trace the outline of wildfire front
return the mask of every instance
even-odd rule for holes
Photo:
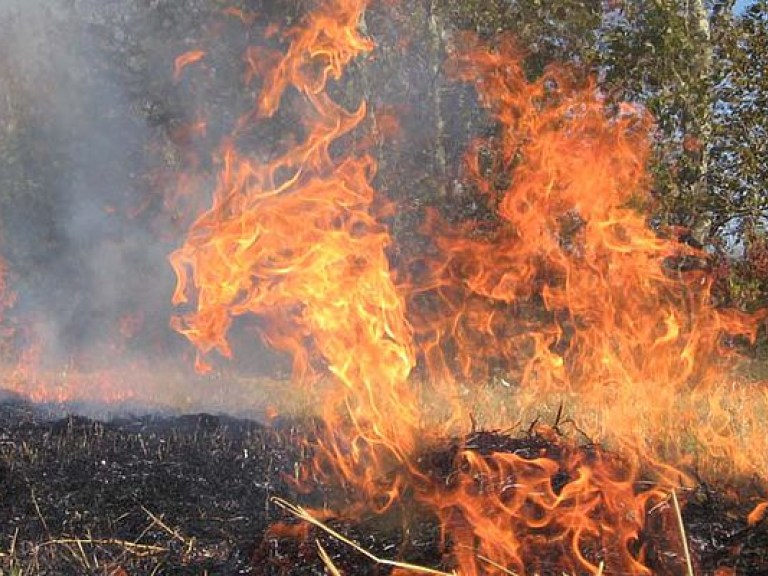
[[[756,341],[767,314],[715,306],[712,254],[681,240],[680,230],[652,220],[655,120],[647,108],[609,93],[584,65],[557,63],[532,71],[526,45],[508,34],[484,35],[440,28],[437,12],[426,14],[429,42],[412,33],[405,4],[359,0],[319,0],[301,8],[289,23],[278,9],[216,8],[208,42],[175,54],[167,73],[174,90],[200,101],[225,65],[235,68],[249,101],[216,117],[207,102],[165,135],[181,152],[170,179],[161,169],[151,179],[165,194],[128,211],[173,247],[168,257],[175,279],[171,328],[194,348],[197,379],[253,398],[272,429],[220,417],[194,420],[194,441],[167,440],[153,419],[113,422],[92,432],[101,451],[112,436],[161,463],[211,445],[219,465],[200,465],[200,475],[226,495],[217,466],[232,475],[265,473],[263,482],[229,479],[252,507],[255,493],[267,512],[236,508],[265,524],[252,534],[247,569],[258,574],[453,574],[468,576],[515,574],[768,574],[766,511],[768,449],[763,421],[768,405],[766,383],[737,380],[738,352]],[[76,385],[51,386],[67,378],[39,370],[45,345],[35,342],[13,369],[14,389],[35,401],[70,401],[89,389],[105,400],[143,399],[156,392],[131,388],[106,367],[104,378],[79,376]],[[122,539],[127,554],[172,551],[139,541],[154,530],[190,546],[178,562],[203,562],[183,535],[141,503],[152,524],[132,543]],[[286,360],[290,374],[268,385],[249,374],[248,362],[262,353]],[[117,324],[125,341],[138,337],[151,312],[121,315]],[[431,79],[389,66],[419,60],[427,48]],[[216,47],[223,32],[242,34],[237,60]],[[63,438],[89,437],[92,424],[69,421]],[[424,117],[431,117],[434,149],[424,153]],[[446,101],[462,104],[446,122]],[[104,538],[87,544],[113,547],[118,540]],[[75,452],[78,441],[58,443]],[[32,490],[38,517],[49,531]]]

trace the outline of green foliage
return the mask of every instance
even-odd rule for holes
[[[626,3],[607,17],[602,36],[603,85],[612,98],[639,101],[645,104],[656,120],[658,130],[652,171],[655,177],[655,190],[659,203],[658,214],[660,222],[698,228],[706,217],[697,207],[706,193],[703,180],[707,171],[706,144],[710,129],[710,81],[711,49],[709,45],[709,22],[700,20],[701,14],[689,7],[694,3],[649,1]],[[702,231],[698,231],[698,240],[702,240]]]
[[[723,16],[716,40],[716,67],[713,80],[714,104],[714,129],[711,144],[713,162],[716,169],[709,174],[709,185],[712,195],[710,209],[717,213],[717,223],[720,228],[728,227],[747,236],[763,226],[768,204],[766,185],[768,178],[768,63],[768,2],[761,0],[751,6],[742,17],[735,19]]]
[[[752,309],[768,305],[768,243],[766,236],[768,161],[768,17],[768,1],[758,0],[741,15],[735,18],[730,11],[721,11],[717,16],[713,41],[715,54],[712,81],[712,106],[713,128],[709,146],[712,168],[707,175],[708,201],[701,207],[712,215],[712,229],[725,247],[720,249],[727,256],[734,256],[728,277],[728,296],[731,303],[743,308]]]
[[[529,73],[533,76],[540,74],[546,65],[553,62],[575,62],[589,69],[598,56],[596,40],[602,17],[602,2],[595,0],[565,0],[557,2],[514,0],[448,0],[443,11],[451,22],[460,29],[476,31],[481,37],[492,40],[504,33],[512,33],[528,55],[527,64]]]

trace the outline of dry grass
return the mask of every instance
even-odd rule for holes
[[[303,507],[293,504],[283,499],[275,497],[272,502],[301,520],[314,526],[368,558],[377,565],[387,566],[435,576],[460,576],[455,572],[445,572],[414,564],[383,559],[375,555],[313,516]],[[332,576],[343,576],[319,540],[315,541],[321,561]],[[487,557],[478,554],[478,559],[510,576],[520,576],[515,572],[511,571]],[[603,576],[604,570],[604,564],[601,560],[596,576]],[[691,570],[688,576],[694,576]],[[564,572],[563,576],[570,576]]]
[[[673,490],[671,494],[673,504],[680,532],[686,562],[687,576],[695,576],[694,574],[687,536],[680,506],[676,491]]]
[[[445,572],[409,563],[380,558],[369,551],[363,548],[356,543],[313,516],[305,509],[280,498],[274,497],[271,501],[281,508],[287,511],[301,520],[310,524],[320,529],[339,541],[345,544],[378,565],[407,570],[418,573],[427,574],[435,576],[457,576],[455,572]],[[320,553],[322,557],[324,551]],[[334,565],[334,569],[338,570]]]

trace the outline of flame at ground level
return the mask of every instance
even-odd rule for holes
[[[29,345],[18,364],[0,368],[3,387],[37,402],[82,405],[94,400],[119,410],[126,406],[231,412],[270,417],[285,411],[315,409],[326,423],[302,480],[339,481],[359,499],[339,513],[382,511],[414,500],[440,519],[451,563],[464,575],[556,571],[648,574],[651,570],[643,543],[650,530],[660,529],[675,554],[681,549],[674,527],[656,525],[659,510],[668,510],[670,493],[701,480],[768,478],[767,390],[764,384],[743,384],[730,375],[736,359],[733,337],[753,339],[762,316],[712,308],[711,281],[699,265],[707,256],[677,241],[672,231],[650,229],[640,208],[648,203],[650,184],[647,168],[652,120],[642,107],[609,100],[592,81],[565,67],[551,67],[535,82],[524,75],[521,52],[506,38],[489,47],[468,36],[457,39],[445,68],[456,82],[472,83],[494,126],[493,136],[475,140],[466,154],[462,184],[487,206],[488,220],[459,222],[433,209],[424,216],[419,248],[404,247],[396,269],[391,266],[392,239],[387,223],[398,211],[373,188],[377,165],[371,146],[383,133],[409,134],[385,103],[372,121],[366,101],[347,108],[336,99],[346,67],[375,48],[362,31],[365,1],[324,0],[290,31],[264,25],[264,40],[243,54],[243,79],[259,93],[250,111],[239,119],[214,160],[220,168],[211,208],[198,216],[182,246],[170,258],[178,283],[173,300],[180,310],[172,325],[198,348],[198,370],[208,369],[213,355],[234,356],[231,331],[237,319],[253,317],[265,343],[293,358],[293,382],[254,380],[220,372],[194,378],[173,363],[129,361],[125,341],[140,338],[143,315],[125,315],[115,321],[122,340],[101,342],[103,356],[124,358],[121,365],[90,369],[74,360],[57,370],[45,366],[46,345]],[[434,475],[422,458],[471,425],[524,432],[530,422],[540,422],[526,438],[542,444],[534,452],[512,444],[483,451],[472,445],[472,435],[446,455],[447,478]],[[176,58],[172,71],[180,91],[197,71],[215,74],[214,53],[192,49]],[[298,123],[284,140],[262,143],[257,128],[283,114]],[[208,133],[208,118],[198,117],[174,129],[170,139],[183,143]],[[202,161],[179,181],[178,193],[192,195],[206,180]],[[0,311],[14,303],[0,260]],[[231,8],[221,13],[252,27],[260,17]],[[760,501],[745,521],[763,523],[767,505]],[[34,319],[28,319],[25,336],[34,341]],[[14,332],[0,317],[0,336]]]
[[[234,317],[256,314],[265,342],[292,355],[296,382],[310,385],[326,374],[330,382],[320,411],[329,431],[319,439],[310,477],[341,480],[361,498],[353,510],[390,508],[407,488],[439,515],[460,574],[524,573],[544,566],[567,571],[648,574],[640,538],[650,508],[664,502],[674,488],[692,483],[681,470],[691,465],[709,474],[752,474],[768,478],[768,462],[759,424],[768,401],[764,387],[744,388],[723,383],[734,354],[723,342],[724,333],[754,338],[760,318],[712,308],[709,279],[701,272],[684,272],[680,261],[705,257],[674,239],[661,238],[634,207],[648,196],[647,162],[652,124],[643,108],[607,101],[595,86],[564,69],[550,69],[536,82],[526,80],[518,51],[508,40],[491,49],[469,38],[458,44],[450,64],[456,79],[475,82],[482,102],[498,124],[496,136],[476,143],[467,156],[467,178],[498,218],[481,233],[476,222],[451,225],[432,213],[422,230],[434,247],[408,266],[419,271],[396,284],[385,253],[391,239],[374,210],[373,161],[365,152],[331,150],[341,137],[361,129],[367,107],[347,112],[328,96],[327,81],[340,78],[346,64],[373,48],[358,28],[366,2],[328,0],[283,36],[290,44],[283,57],[259,48],[249,48],[247,81],[263,76],[263,88],[254,111],[238,121],[237,132],[276,113],[288,87],[304,97],[303,138],[269,160],[252,158],[227,141],[212,208],[198,218],[183,246],[170,257],[179,281],[174,303],[192,306],[174,324],[203,354],[216,350],[229,357],[228,333]],[[507,398],[486,394],[488,424],[504,428],[559,404],[577,417],[570,425],[595,442],[610,443],[622,457],[617,460],[596,447],[590,459],[564,441],[558,455],[457,452],[450,486],[434,485],[418,464],[419,450],[470,421],[473,402],[482,404],[483,387],[472,383],[488,381],[492,362],[512,381]],[[409,377],[419,359],[429,375],[420,393]],[[654,478],[651,490],[638,484],[641,467]]]

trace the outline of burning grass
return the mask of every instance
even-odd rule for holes
[[[7,402],[0,407],[0,489],[3,495],[0,510],[0,567],[6,574],[33,575],[213,574],[316,575],[329,562],[342,574],[365,575],[399,573],[391,562],[407,563],[446,573],[456,569],[450,553],[460,543],[442,534],[439,520],[409,492],[384,516],[331,517],[323,505],[356,499],[354,490],[319,484],[306,484],[297,492],[296,474],[311,458],[305,438],[317,432],[316,424],[283,423],[271,429],[248,421],[210,416],[120,418],[108,422],[76,418],[55,419],[28,405]],[[699,484],[678,491],[695,574],[768,574],[768,525],[763,519],[750,524],[747,520],[757,501],[746,497],[758,487]],[[566,471],[566,452],[576,450],[592,461],[599,456],[595,446],[567,446],[556,437],[528,432],[515,436],[493,432],[479,432],[425,449],[419,461],[425,479],[420,488],[456,492],[467,452],[485,458],[501,452],[531,462],[546,455],[561,470],[552,477],[552,490],[561,495],[576,479]],[[686,567],[670,492],[646,509],[645,527],[638,540],[655,574],[681,574]],[[557,549],[545,546],[529,560],[530,573],[557,574]],[[473,487],[490,495],[514,489],[515,477],[476,476]],[[275,497],[311,504],[302,522],[272,502]],[[611,562],[612,548],[585,548],[599,567]],[[304,524],[309,515],[338,534]],[[655,489],[641,478],[633,488],[639,493]],[[485,568],[493,567],[493,560],[481,554],[474,560]],[[353,540],[364,552],[357,550],[343,539]],[[539,529],[544,538],[550,528]]]
[[[704,477],[757,475],[766,478],[768,463],[754,448],[760,445],[762,402],[747,401],[766,392],[763,385],[745,395],[725,383],[735,355],[733,339],[753,340],[766,313],[752,315],[713,307],[710,278],[695,263],[707,257],[665,230],[653,230],[639,207],[650,200],[648,164],[653,121],[643,106],[611,100],[572,68],[552,66],[534,81],[525,74],[520,48],[508,37],[489,44],[470,36],[456,39],[445,66],[453,79],[473,83],[494,127],[493,135],[473,142],[466,155],[464,177],[491,214],[490,222],[457,221],[427,210],[420,229],[428,249],[395,269],[387,253],[393,241],[386,224],[394,209],[379,200],[372,183],[376,165],[364,136],[345,146],[349,136],[365,131],[366,101],[348,109],[337,103],[331,85],[352,61],[375,48],[360,26],[367,1],[329,0],[318,4],[298,26],[284,32],[285,50],[248,49],[246,81],[262,80],[261,94],[222,146],[220,171],[211,206],[192,225],[183,245],[169,257],[178,280],[173,302],[182,308],[173,325],[197,347],[199,370],[210,370],[211,355],[231,357],[230,330],[236,317],[256,315],[264,342],[292,357],[294,382],[307,386],[327,377],[320,414],[325,426],[313,441],[314,459],[302,472],[302,482],[340,483],[355,496],[323,515],[347,517],[373,512],[384,514],[409,499],[438,519],[453,567],[464,575],[549,571],[647,575],[658,569],[642,535],[655,526],[649,511],[661,509],[677,489],[692,490],[696,480],[687,470],[701,468]],[[564,399],[580,408],[579,427],[593,443],[589,448],[560,439],[528,458],[506,447],[486,453],[463,447],[450,460],[450,473],[443,479],[421,468],[421,448],[458,433],[470,418],[466,400],[488,379],[495,364],[511,380],[509,413],[517,417]],[[298,112],[301,137],[259,158],[237,145],[243,134],[274,117],[284,105]],[[430,414],[412,376],[420,368],[443,418]],[[681,523],[667,522],[663,535],[680,534]]]
[[[435,518],[414,494],[408,494],[384,516],[359,519],[329,518],[327,509],[309,510],[279,501],[293,518],[270,528],[258,559],[271,566],[265,574],[298,574],[290,559],[317,557],[343,574],[378,573],[408,574],[431,573],[465,573],[459,568],[474,564],[484,573],[562,575],[563,556],[572,557],[574,552],[560,539],[557,525],[546,522],[519,528],[536,541],[533,549],[521,555],[525,564],[515,571],[461,542],[459,525],[476,526],[465,514],[500,520],[506,516],[493,513],[489,505],[496,497],[508,503],[519,496],[525,503],[518,516],[537,515],[536,509],[550,489],[565,509],[573,489],[588,498],[579,485],[582,479],[567,468],[575,453],[595,471],[607,460],[615,470],[627,467],[629,463],[591,444],[576,445],[561,437],[531,431],[515,436],[494,432],[477,432],[424,452],[419,460],[426,481],[412,480],[413,490],[438,490],[452,519]],[[643,526],[634,545],[652,574],[759,574],[768,569],[768,557],[762,549],[768,536],[765,525],[757,530],[747,520],[749,506],[727,498],[727,493],[702,484],[690,489],[682,487],[663,493],[658,492],[649,469],[630,487],[636,494],[657,495],[659,499],[652,503],[651,498],[637,523]],[[500,475],[491,470],[473,475],[471,490],[486,497],[485,504],[472,511],[447,502],[447,495],[461,492],[469,457],[484,458],[490,467],[498,465],[500,454],[524,463],[518,470],[536,468],[546,458],[558,471],[546,476],[548,482],[535,491],[512,470]],[[592,535],[603,542],[593,545],[588,537],[580,542],[580,552],[594,561],[597,573],[623,574],[621,570],[609,570],[625,552],[623,543],[611,542],[609,534],[617,522],[601,516],[610,509],[599,503],[590,512],[606,532]],[[381,526],[401,526],[402,540],[399,546],[378,534]],[[722,537],[729,541],[729,549],[740,553],[725,561]],[[434,544],[427,555],[418,547],[425,537]],[[398,570],[396,558],[404,557],[412,567]],[[381,548],[383,543],[390,553],[380,556],[370,551]],[[740,487],[741,498],[755,488]],[[566,573],[582,574],[576,567]],[[295,518],[307,524],[294,524]]]
[[[648,162],[654,119],[638,104],[614,101],[582,73],[566,66],[551,66],[537,79],[527,77],[520,48],[507,36],[490,43],[466,36],[454,38],[444,68],[453,82],[471,84],[492,128],[468,148],[460,175],[489,218],[452,218],[435,207],[419,214],[419,248],[393,255],[396,239],[389,230],[400,209],[375,189],[377,133],[369,102],[338,97],[346,67],[374,51],[375,43],[364,31],[366,0],[320,0],[287,30],[262,22],[264,34],[242,56],[244,84],[256,95],[249,111],[238,117],[212,159],[216,184],[169,261],[176,276],[174,329],[195,346],[197,372],[210,373],[239,349],[232,341],[235,323],[252,318],[263,342],[292,360],[292,386],[315,393],[319,424],[288,433],[225,419],[87,421],[11,424],[6,461],[12,527],[6,558],[39,566],[67,553],[72,570],[153,570],[254,571],[258,574],[383,573],[403,574],[431,570],[474,576],[509,574],[669,574],[739,570],[746,555],[750,575],[766,570],[763,496],[768,470],[763,422],[768,402],[767,386],[730,383],[739,341],[753,342],[766,314],[715,308],[705,264],[707,255],[679,240],[677,231],[651,228],[642,207],[651,202]],[[700,508],[727,501],[728,514],[697,524],[686,512],[703,487],[716,481],[718,495],[732,482],[741,498],[700,499]],[[209,64],[205,51],[191,50],[175,59],[177,82]],[[280,522],[270,497],[301,493],[302,507],[280,503],[304,522]],[[716,559],[705,545],[722,528],[735,556]],[[474,405],[482,405],[487,428],[513,430],[517,433],[466,431]],[[503,399],[482,393],[498,375]],[[280,137],[263,139],[264,126],[286,127]],[[562,405],[577,413],[573,420],[562,418]],[[367,534],[365,544],[342,535]],[[66,380],[63,393],[82,393]],[[247,27],[257,15],[237,17]]]

